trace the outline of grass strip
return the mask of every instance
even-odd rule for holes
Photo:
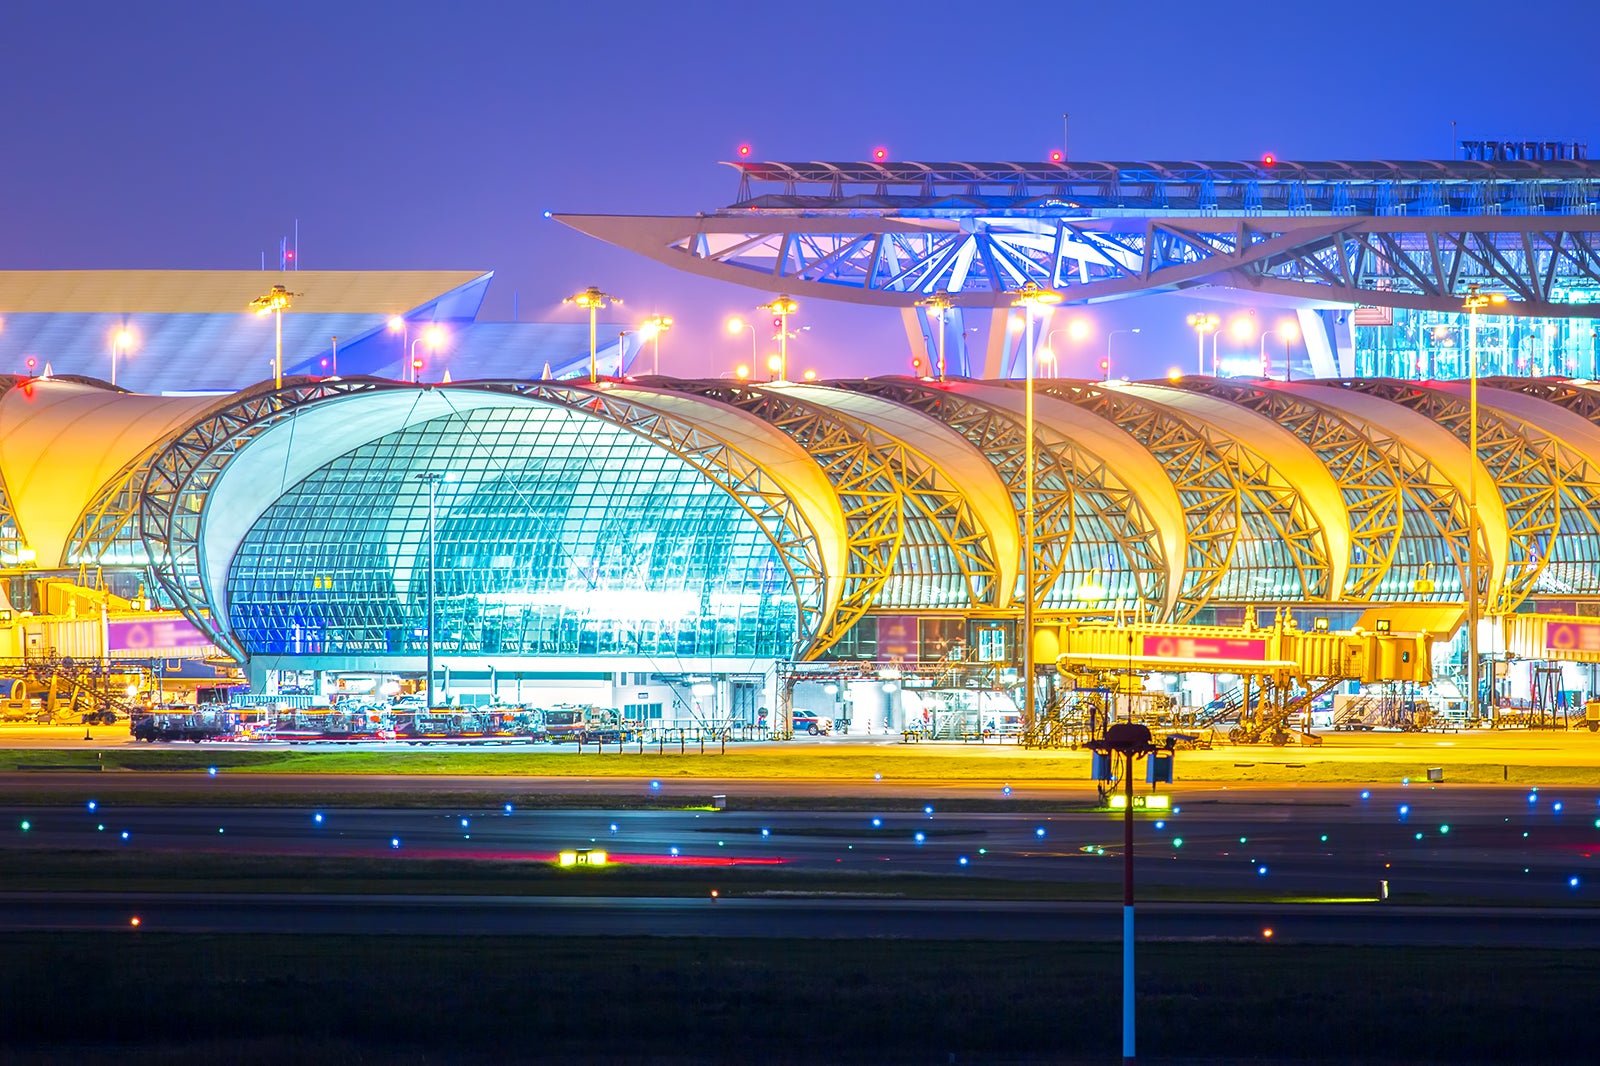
[[[682,780],[696,777],[873,782],[876,774],[893,781],[1088,782],[1089,762],[1087,752],[1033,751],[1016,748],[834,747],[732,747],[725,753],[626,752],[428,749],[398,751],[275,749],[250,750],[173,746],[105,749],[10,749],[0,754],[0,771],[37,769],[42,778],[51,771],[74,768],[114,771],[204,771],[212,767],[230,774],[524,776]],[[1585,749],[1574,746],[1570,764],[1544,753],[1550,764],[1509,761],[1467,761],[1463,755],[1424,749],[1391,758],[1370,757],[1358,749],[1292,750],[1255,747],[1179,754],[1178,778],[1189,781],[1345,783],[1395,783],[1404,778],[1423,780],[1429,765],[1443,765],[1449,783],[1592,784],[1598,770]]]
[[[186,936],[129,934],[20,934],[0,937],[10,990],[0,1003],[6,1062],[105,1064],[437,1062],[875,1063],[1104,1062],[1118,1053],[1118,946],[979,942],[386,937]],[[1142,944],[1138,960],[1140,1058],[1147,1062],[1590,1062],[1593,1039],[1576,1012],[1600,979],[1600,961],[1588,952],[1163,943]]]

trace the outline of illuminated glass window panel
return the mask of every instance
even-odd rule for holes
[[[740,505],[685,462],[626,430],[568,411],[533,406],[524,410],[487,410],[440,417],[369,443],[320,468],[272,505],[245,536],[229,571],[231,624],[247,649],[256,654],[422,654],[426,647],[428,491],[415,475],[436,472],[435,649],[441,655],[716,657],[794,655],[799,621],[793,589],[770,540]]]

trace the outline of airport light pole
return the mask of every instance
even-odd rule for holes
[[[1021,639],[1024,701],[1023,721],[1025,729],[1032,730],[1035,716],[1033,634],[1034,592],[1035,494],[1034,344],[1035,338],[1034,313],[1037,308],[1052,306],[1062,301],[1062,295],[1029,282],[1017,292],[1011,306],[1024,309],[1026,356],[1025,362],[1023,563],[1024,567],[1023,628]]]
[[[937,377],[940,382],[945,381],[946,371],[946,335],[947,329],[946,316],[954,305],[950,297],[944,293],[936,293],[926,298],[917,301],[916,306],[925,307],[930,318],[937,318],[939,325],[939,332],[937,349],[938,367]]]
[[[416,356],[415,348],[418,343],[426,343],[430,351],[436,353],[443,344],[445,339],[444,331],[438,325],[431,325],[417,338],[410,342],[408,363],[409,381],[415,384],[419,379],[418,369],[420,369]]]
[[[587,309],[589,314],[590,356],[590,383],[594,384],[598,381],[597,360],[597,311],[613,304],[619,305],[623,302],[620,298],[602,291],[597,286],[589,286],[584,290],[564,299],[563,303],[572,303]]]
[[[1477,328],[1479,311],[1486,306],[1504,304],[1506,297],[1501,293],[1483,294],[1478,283],[1469,283],[1463,305],[1469,316],[1469,355],[1468,360],[1469,382],[1469,523],[1467,608],[1468,646],[1468,683],[1473,719],[1482,718],[1478,626],[1480,612],[1478,543],[1479,519],[1477,492],[1479,419],[1478,404],[1478,357]]]
[[[1133,815],[1134,805],[1134,765],[1137,758],[1171,750],[1172,740],[1165,746],[1155,744],[1148,726],[1136,723],[1123,722],[1109,726],[1102,739],[1089,743],[1091,750],[1109,755],[1121,754],[1124,758],[1124,836],[1123,903],[1122,1060],[1125,1066],[1132,1066],[1136,1061],[1135,1003],[1135,923]]]
[[[274,315],[276,322],[276,336],[274,366],[274,378],[275,388],[282,388],[282,313],[291,306],[292,300],[303,294],[290,292],[282,285],[273,285],[268,293],[252,300],[248,308],[258,316]]]
[[[656,377],[660,374],[659,362],[661,335],[670,329],[673,324],[673,318],[657,314],[645,320],[640,326],[638,331],[641,336],[651,341],[653,350],[653,361],[652,372]]]
[[[118,361],[119,354],[125,356],[130,350],[134,340],[132,332],[124,326],[118,329],[113,336],[110,385],[116,386]]]
[[[730,335],[736,335],[742,331],[749,330],[751,336],[752,350],[752,358],[749,368],[753,368],[759,365],[759,359],[757,347],[757,337],[754,324],[745,321],[737,316],[727,320],[726,327]],[[748,369],[745,375],[740,376],[741,381],[749,375]]]
[[[787,326],[787,317],[798,312],[798,304],[794,299],[786,295],[780,295],[772,301],[756,309],[777,315],[779,319],[780,343],[780,352],[779,356],[781,364],[778,374],[778,380],[787,380],[787,341],[789,337]]]
[[[424,712],[430,712],[433,706],[433,681],[435,665],[435,628],[436,488],[442,475],[436,472],[425,472],[414,475],[415,479],[426,484],[428,492],[428,557],[426,599],[426,639],[425,643],[426,671],[424,690],[425,697]]]
[[[1195,313],[1187,316],[1186,321],[1197,332],[1197,374],[1204,375],[1204,342],[1206,333],[1216,331],[1220,324],[1220,318],[1214,314],[1203,314]]]
[[[1104,366],[1104,380],[1109,381],[1111,376],[1111,369],[1113,365],[1112,354],[1112,338],[1119,334],[1141,334],[1141,328],[1130,328],[1128,329],[1115,329],[1110,331],[1107,336],[1105,365]]]

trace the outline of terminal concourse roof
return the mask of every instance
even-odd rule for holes
[[[256,573],[273,558],[262,523],[279,500],[358,450],[382,446],[387,481],[363,487],[360,468],[340,475],[351,493],[415,495],[411,469],[461,471],[445,505],[477,516],[510,500],[571,496],[576,483],[540,483],[541,454],[583,464],[582,441],[632,440],[628,471],[677,470],[718,499],[733,498],[780,554],[769,579],[792,583],[808,634],[836,641],[862,613],[1006,612],[1019,606],[1022,539],[1021,457],[1022,390],[1013,383],[889,378],[793,385],[647,379],[600,382],[468,381],[420,386],[376,378],[294,379],[227,397],[157,397],[126,393],[92,381],[13,380],[0,400],[0,474],[7,517],[42,568],[101,564],[111,535],[140,538],[158,584],[196,617],[228,618],[230,568],[243,543],[254,537]],[[1486,434],[1476,463],[1459,433],[1460,388],[1379,381],[1239,382],[1239,388],[1207,388],[1198,380],[1123,385],[1051,380],[1036,395],[1037,596],[1047,614],[1130,612],[1184,620],[1206,605],[1459,603],[1460,533],[1452,527],[1475,480],[1479,536],[1498,610],[1535,596],[1600,596],[1600,536],[1592,535],[1600,489],[1600,406],[1576,403],[1571,382],[1481,389]],[[1279,395],[1329,415],[1321,434],[1274,417],[1261,401]],[[1350,434],[1363,434],[1378,462],[1334,465]],[[329,513],[296,536],[339,538],[347,520]],[[590,514],[650,513],[657,504],[589,503]],[[126,521],[95,525],[91,512],[120,499]],[[494,487],[505,464],[516,465],[515,491]],[[1379,581],[1372,568],[1403,567],[1404,581]],[[415,540],[415,507],[392,520]],[[1346,566],[1367,568],[1355,585],[1340,578]]]

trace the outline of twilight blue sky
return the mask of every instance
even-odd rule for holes
[[[1454,118],[1462,136],[1586,140],[1599,151],[1591,47],[1600,36],[1597,0],[1541,0],[1519,7],[1479,0],[1410,0],[1389,5],[1267,2],[1019,3],[741,3],[357,2],[60,2],[13,0],[0,13],[0,268],[138,267],[253,268],[298,219],[306,268],[486,268],[498,271],[484,317],[509,318],[515,292],[523,319],[563,319],[559,298],[592,282],[626,297],[629,316],[660,308],[680,323],[663,345],[663,370],[685,374],[719,371],[750,352],[719,329],[726,315],[748,312],[756,293],[668,270],[545,221],[541,212],[690,213],[727,204],[736,189],[731,172],[716,165],[747,140],[762,159],[862,159],[878,144],[902,159],[1039,159],[1061,144],[1061,112],[1071,111],[1073,158],[1408,158],[1444,156]],[[794,362],[838,375],[904,370],[907,348],[895,313],[821,305],[811,301]],[[1154,374],[1192,357],[1181,299],[1157,298],[1094,311],[1099,328],[1142,326],[1141,337],[1117,339],[1128,372]]]

